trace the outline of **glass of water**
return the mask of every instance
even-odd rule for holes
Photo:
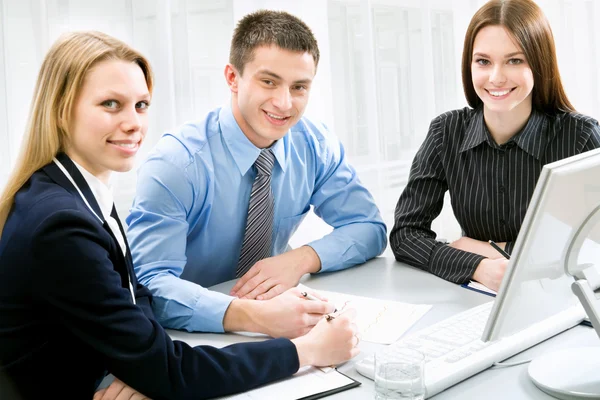
[[[393,352],[386,351],[375,354],[375,400],[401,399],[404,400],[423,400],[425,395],[424,373],[425,358],[423,352],[408,348],[401,347],[395,348]]]

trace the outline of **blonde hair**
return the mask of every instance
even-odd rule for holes
[[[123,42],[101,32],[85,31],[64,34],[55,42],[46,55],[39,72],[32,102],[27,126],[18,159],[0,199],[0,237],[17,193],[34,172],[51,162],[58,153],[64,150],[69,140],[69,126],[76,101],[83,85],[85,77],[90,69],[99,62],[107,60],[119,60],[136,63],[144,73],[149,92],[152,93],[153,81],[151,66],[146,58]]]

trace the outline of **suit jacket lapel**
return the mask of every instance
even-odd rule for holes
[[[121,268],[116,267],[116,269],[122,277],[124,283],[128,285],[129,277],[134,278],[132,258],[130,254],[129,247],[126,240],[127,248],[127,255],[124,257],[119,243],[104,217],[96,199],[85,179],[80,172],[77,167],[65,153],[59,153],[56,158],[69,174],[79,189],[76,188],[56,163],[52,162],[42,169],[58,184],[78,198],[82,197],[79,193],[80,190],[89,206],[100,220],[103,227],[109,234],[113,240],[116,248],[117,257],[120,264],[125,266],[125,271]],[[117,215],[116,220],[125,239],[126,237]],[[116,216],[116,211],[113,204],[113,211]]]
[[[55,157],[67,171],[98,218],[104,221],[103,215],[94,195],[93,194],[87,183],[75,165],[65,153],[60,153]],[[46,173],[57,183],[75,195],[80,197],[79,193],[70,180],[64,174],[58,166],[53,162],[43,168]]]

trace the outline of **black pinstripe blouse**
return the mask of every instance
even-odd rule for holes
[[[441,212],[445,192],[449,190],[453,212],[461,227],[464,236],[485,241],[507,242],[507,253],[511,252],[543,165],[577,154],[600,147],[600,126],[595,119],[575,113],[566,113],[550,116],[534,110],[524,128],[503,146],[496,144],[484,123],[483,109],[464,108],[445,113],[432,120],[427,137],[413,160],[409,180],[396,206],[394,226],[390,234],[390,244],[396,259],[430,272],[452,282],[463,283],[470,279],[481,260],[486,257],[453,248],[436,240],[436,234],[431,229],[431,223]]]

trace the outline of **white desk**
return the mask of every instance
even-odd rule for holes
[[[412,303],[433,304],[432,308],[409,332],[421,329],[461,311],[489,301],[490,297],[465,289],[424,272],[397,262],[392,258],[382,257],[370,261],[363,265],[343,271],[304,277],[302,282],[311,288]],[[528,364],[511,367],[488,369],[434,396],[434,400],[484,398],[488,400],[497,399],[553,399],[536,388],[529,379],[527,373]],[[513,361],[530,359],[549,350],[581,346],[599,346],[600,342],[593,329],[585,326],[577,326],[569,330],[511,358]],[[374,383],[356,372],[353,363],[383,345],[360,342],[361,354],[338,369],[363,384],[359,387],[326,398],[334,400],[339,399],[365,400],[374,398]],[[240,340],[240,335],[220,334],[205,334],[191,333],[169,330],[171,338],[185,341],[192,345],[206,344],[224,346]],[[226,292],[234,285],[233,281],[214,286],[215,290]],[[249,337],[243,339],[249,341],[258,339]]]

